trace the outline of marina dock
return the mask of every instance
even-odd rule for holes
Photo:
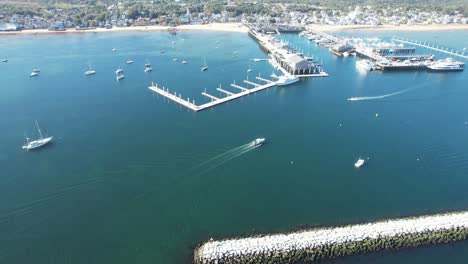
[[[181,94],[177,94],[176,92],[170,92],[168,88],[162,87],[162,88],[155,84],[154,83],[147,88],[158,94],[194,111],[199,111],[204,110],[217,105],[228,102],[247,95],[272,87],[276,86],[276,82],[271,80],[260,78],[262,80],[267,84],[260,84],[245,80],[244,82],[251,85],[255,87],[250,89],[233,83],[229,85],[242,91],[238,93],[231,92],[221,88],[221,87],[216,88],[216,90],[227,95],[224,97],[218,97],[205,92],[200,93],[204,96],[210,99],[212,101],[200,105],[196,105],[194,100],[190,100],[190,98],[184,99],[182,98]]]
[[[461,51],[454,49],[439,47],[439,45],[431,44],[426,42],[409,40],[410,39],[405,39],[397,37],[393,37],[392,40],[395,41],[408,44],[422,47],[440,52],[459,57],[464,59],[468,59],[468,54],[465,54],[465,51]]]

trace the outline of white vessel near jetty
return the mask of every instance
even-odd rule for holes
[[[430,70],[437,71],[463,71],[464,69],[464,64],[456,61],[451,58],[448,58],[444,60],[440,60],[434,63],[427,66]]]
[[[358,160],[354,165],[356,168],[359,168],[365,164],[365,160],[360,158]]]
[[[251,145],[254,146],[260,146],[266,142],[266,139],[264,138],[259,138],[255,139],[254,141],[252,141]]]
[[[292,84],[298,82],[300,79],[298,77],[292,76],[283,75],[279,77],[277,83],[276,81],[277,86],[284,86]]]
[[[36,122],[36,126],[40,136],[40,138],[32,141],[29,141],[29,138],[26,137],[27,144],[26,142],[26,144],[22,146],[22,148],[29,151],[30,150],[32,150],[38,148],[47,144],[53,140],[53,136],[44,138],[43,137],[42,133],[37,121]]]
[[[372,71],[375,70],[375,64],[369,60],[365,59],[357,61],[356,62],[356,67],[362,70],[368,71]]]

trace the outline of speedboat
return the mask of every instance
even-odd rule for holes
[[[294,76],[288,76],[284,75],[279,77],[277,83],[276,81],[277,86],[285,86],[291,84],[292,84],[299,81],[299,78]]]
[[[134,62],[132,60],[128,60],[127,59],[126,64],[132,64]]]
[[[185,60],[184,60],[180,63],[184,64],[188,64],[189,63]]]
[[[204,67],[203,68],[202,66],[201,71],[207,71],[208,69],[208,67],[206,66]]]
[[[258,138],[254,140],[251,144],[253,146],[260,146],[267,141],[266,140],[265,138]]]
[[[359,168],[364,165],[365,161],[364,159],[359,158],[358,161],[353,165],[357,168]]]
[[[124,74],[119,74],[116,76],[116,80],[119,81],[125,77]]]
[[[120,69],[117,69],[115,73],[116,73],[116,75],[122,74],[123,72],[123,70],[119,68]]]
[[[32,73],[28,76],[33,77],[39,76],[39,73],[37,72],[30,72]]]
[[[8,59],[3,59],[2,62],[6,63],[7,61],[8,63]]]
[[[53,136],[51,137],[43,138],[43,136],[37,121],[36,120],[36,124],[40,137],[41,138],[31,141],[29,141],[29,138],[26,138],[27,142],[26,144],[22,146],[22,148],[29,151],[30,150],[38,148],[47,144],[53,140]]]
[[[118,50],[115,48],[112,49],[113,53],[114,52]]]
[[[39,73],[40,73],[40,69],[36,68],[35,67],[32,71],[32,72]]]
[[[251,69],[247,69],[247,73],[251,72],[253,70]]]

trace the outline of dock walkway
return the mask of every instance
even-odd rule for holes
[[[434,44],[431,45],[428,43],[420,41],[415,41],[407,39],[405,39],[397,37],[393,37],[392,40],[395,41],[426,48],[430,49],[444,53],[466,59],[468,59],[468,54],[465,54],[465,51],[460,51],[453,49],[449,50],[449,48],[445,48],[445,49],[441,47],[439,49],[439,45],[435,46]]]
[[[221,88],[215,88],[221,92],[227,94],[227,96],[222,98],[217,97],[207,93],[206,91],[201,94],[211,99],[211,102],[206,103],[201,105],[196,105],[194,100],[190,101],[189,97],[188,99],[183,99],[180,94],[177,97],[177,93],[170,93],[168,89],[164,88],[160,88],[157,84],[153,84],[147,88],[173,101],[194,111],[200,111],[223,103],[245,96],[249,94],[257,92],[277,85],[278,84],[274,81],[263,79],[269,82],[263,85],[255,83],[249,81],[248,83],[254,85],[255,88],[250,89],[234,84],[230,85],[241,90],[241,92],[237,93],[230,92],[225,90]]]

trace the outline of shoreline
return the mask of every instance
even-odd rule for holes
[[[58,34],[72,34],[95,33],[127,32],[151,32],[166,31],[175,27],[154,25],[155,26],[143,26],[121,27],[114,27],[110,29],[102,28],[97,28],[85,30],[68,29],[65,31],[50,31],[47,29],[39,29],[16,31],[8,31],[0,32],[0,36],[3,35],[35,35]],[[178,31],[206,31],[229,32],[248,33],[248,28],[240,23],[210,23],[212,24],[188,25],[181,25],[174,28]]]
[[[468,24],[458,24],[416,25],[402,25],[398,26],[390,25],[373,26],[365,25],[336,25],[312,24],[305,27],[318,31],[325,32],[350,31],[357,31],[361,30],[366,31],[459,31],[468,30]],[[99,28],[84,30],[69,29],[65,31],[50,31],[47,29],[39,29],[16,31],[6,31],[0,32],[0,36],[5,35],[35,35],[58,34],[72,34],[95,33],[120,32],[150,32],[167,31],[173,27],[154,25],[151,26],[114,27],[110,29],[103,28]],[[241,23],[212,23],[210,24],[184,25],[175,27],[177,31],[204,31],[227,32],[247,33],[249,29]]]
[[[468,30],[468,24],[434,24],[428,25],[424,24],[408,25],[399,25],[401,26],[389,25],[372,26],[368,25],[332,25],[316,24],[312,24],[305,27],[318,31],[325,32],[350,31],[356,31],[360,30],[367,31],[453,31]]]

